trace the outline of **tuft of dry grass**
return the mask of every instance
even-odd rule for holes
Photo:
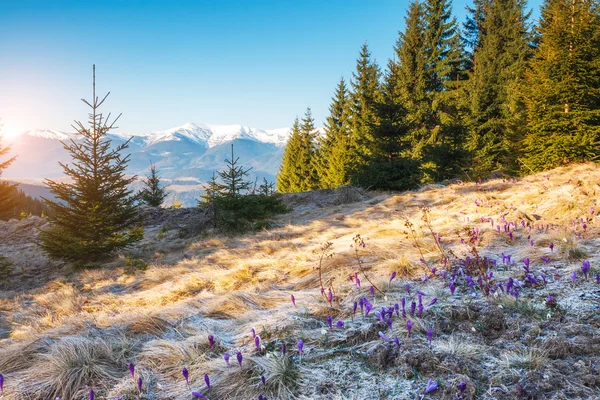
[[[104,387],[109,386],[120,378],[124,373],[125,360],[116,356],[111,343],[99,338],[90,339],[81,337],[64,337],[50,347],[48,353],[42,354],[37,362],[26,370],[25,377],[17,389],[17,398],[26,398],[40,400],[53,399],[57,397],[64,399],[72,399],[83,398],[88,394],[90,387]]]

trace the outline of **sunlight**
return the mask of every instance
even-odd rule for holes
[[[10,139],[15,137],[19,135],[19,132],[17,128],[14,124],[9,121],[5,121],[4,120],[0,121],[0,135],[7,139]]]

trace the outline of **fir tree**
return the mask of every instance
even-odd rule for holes
[[[143,181],[145,188],[141,191],[139,195],[141,201],[148,205],[152,207],[160,207],[167,195],[165,188],[161,186],[160,178],[155,164],[151,162],[150,167],[150,174]]]
[[[300,129],[300,123],[298,117],[296,117],[291,132],[290,137],[286,145],[279,170],[276,179],[277,190],[282,193],[295,192],[301,191],[303,177],[298,165],[298,154],[300,153],[302,146],[302,137]]]
[[[319,187],[324,188],[335,188],[348,183],[348,138],[349,134],[348,107],[348,91],[343,77],[337,87],[329,109],[330,113],[325,122],[325,135],[319,142],[317,162],[317,172],[319,179]]]
[[[351,125],[350,142],[351,153],[350,158],[350,182],[356,184],[368,184],[360,181],[361,169],[368,165],[369,160],[373,154],[374,148],[374,142],[373,129],[377,122],[376,104],[380,101],[380,71],[376,62],[371,59],[371,54],[366,43],[362,47],[356,63],[356,72],[353,73],[352,90],[350,97],[350,109],[349,116]]]
[[[497,170],[510,172],[515,170],[519,139],[522,133],[522,128],[526,123],[524,109],[519,92],[522,86],[526,64],[532,53],[531,44],[532,37],[527,21],[529,15],[524,9],[526,4],[524,0],[504,0],[494,1],[477,1],[471,20],[478,30],[470,35],[476,35],[474,41],[473,70],[470,75],[469,87],[470,121],[471,128],[467,146],[473,155],[472,168],[475,173],[485,175]]]
[[[82,136],[82,141],[63,142],[64,148],[70,153],[73,160],[71,165],[61,163],[65,174],[72,180],[64,182],[47,180],[46,183],[58,201],[45,200],[52,212],[49,218],[50,228],[40,233],[41,246],[51,257],[70,261],[93,262],[106,259],[116,250],[124,248],[141,239],[143,235],[142,228],[136,225],[139,220],[136,198],[128,187],[135,181],[136,177],[126,178],[125,171],[130,155],[122,157],[121,152],[128,147],[128,141],[112,150],[110,141],[105,136],[113,128],[118,117],[110,122],[110,114],[105,118],[99,109],[106,99],[108,94],[101,100],[96,96],[95,69],[94,65],[93,82],[93,96],[91,102],[83,100],[92,110],[89,116],[89,128],[77,121],[74,126],[78,134]]]
[[[541,35],[539,45],[526,75],[525,94],[530,129],[524,141],[526,156],[525,169],[536,171],[554,167],[569,162],[600,159],[600,12],[598,2],[587,0],[546,0],[542,7],[539,31]]]
[[[16,200],[15,196],[16,192],[16,185],[7,182],[3,180],[0,180],[0,219],[4,219],[13,216],[13,210],[16,205]],[[9,159],[3,160],[2,159],[10,150],[10,146],[2,146],[1,143],[2,136],[0,134],[0,177],[4,169],[5,169],[15,160],[15,156]]]

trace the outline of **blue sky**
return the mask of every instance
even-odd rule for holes
[[[96,64],[99,91],[112,91],[104,111],[123,112],[119,131],[137,133],[166,129],[192,121],[219,124],[241,124],[267,129],[290,126],[295,116],[310,106],[319,126],[325,117],[334,88],[341,76],[350,78],[361,44],[367,41],[377,62],[384,65],[393,54],[393,46],[399,30],[403,29],[408,0],[246,1],[143,1],[139,0],[67,1],[0,0],[0,117],[5,125],[5,132],[42,128],[69,130],[73,119],[87,119],[87,110],[79,99],[91,95],[91,65]],[[466,0],[454,1],[455,15],[464,21]],[[539,0],[529,3],[538,14]]]

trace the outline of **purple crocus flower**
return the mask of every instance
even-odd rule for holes
[[[576,271],[573,271],[570,275],[571,279],[573,284],[575,284],[577,277],[577,275]]]
[[[296,303],[294,295],[292,293],[291,297],[291,301],[294,307],[296,307]]]
[[[389,282],[391,283],[394,278],[395,278],[397,274],[395,270],[390,276]]]
[[[261,376],[261,380],[264,386],[265,384],[266,386],[266,379],[264,375]]]
[[[210,380],[208,374],[205,373],[204,375],[204,379],[207,386],[208,390],[210,390]]]
[[[297,347],[300,355],[301,358],[303,354],[304,344],[304,343],[300,338],[297,343]]]
[[[373,286],[372,287],[371,285],[369,290],[372,297],[373,296],[374,298],[375,294],[375,290]]]
[[[327,325],[328,325],[331,330],[332,328],[333,319],[332,316],[328,316],[327,319]]]
[[[455,282],[449,282],[448,285],[452,295],[454,295],[456,287],[457,286],[453,283]]]
[[[341,329],[344,328],[344,321],[340,320],[338,320],[336,324],[337,328]]]
[[[433,338],[433,331],[431,329],[427,329],[426,335],[427,333],[428,341],[430,342],[430,346]]]
[[[405,286],[405,288],[409,296],[411,295],[411,288],[409,283],[408,282]]]
[[[597,284],[600,284],[600,273],[597,273],[595,277],[596,279]]]
[[[243,358],[242,353],[238,351],[237,354],[237,360],[241,369],[242,366],[242,364]]]
[[[427,394],[436,391],[438,388],[438,384],[437,382],[430,379],[429,378],[428,384],[427,382],[426,388],[424,393]]]
[[[130,362],[128,367],[129,369],[129,371],[133,379],[135,376],[135,368],[134,364]]]
[[[526,267],[524,267],[527,272],[531,272],[529,270],[530,263],[530,259],[529,258],[525,258],[524,257],[523,262],[525,266]]]
[[[0,392],[3,396],[4,393],[3,389],[4,383],[4,377],[1,373],[0,375]]]
[[[428,305],[428,307],[430,307],[436,303],[437,302],[437,298],[433,298]]]
[[[256,336],[256,332],[254,328],[251,328],[251,332],[253,340]]]
[[[541,257],[541,260],[546,264],[548,264],[550,261],[551,260],[547,257]]]
[[[357,273],[355,273],[355,282],[358,288],[362,287],[361,286],[361,283]]]
[[[254,340],[256,349],[258,350],[256,351],[260,351],[260,337],[257,335]]]
[[[401,346],[400,343],[398,336],[395,336],[394,339],[394,341],[399,348]]]
[[[549,247],[551,251],[552,253],[554,248],[554,243],[551,242],[549,245]]]
[[[389,329],[392,330],[392,328],[393,322],[391,318],[388,318],[387,321],[386,320]]]
[[[462,397],[462,395],[466,389],[467,385],[465,381],[461,382],[457,385],[460,394]]]
[[[357,310],[358,304],[358,302],[355,301],[353,305],[353,320],[354,318]]]
[[[423,303],[419,303],[418,307],[418,311],[417,313],[419,317],[421,317],[423,313],[424,308],[422,304]]]
[[[137,381],[138,392],[139,391],[141,394],[142,390],[142,379],[140,376]]]
[[[333,298],[333,293],[331,289],[328,289],[327,298],[327,300],[330,304],[331,306]]]
[[[366,313],[365,311],[365,316],[369,316],[368,315],[373,308],[373,306],[370,302],[366,301],[365,302],[365,307]]]
[[[230,354],[229,352],[225,352],[223,357],[226,363],[227,367],[230,367],[229,361],[230,359]],[[187,374],[187,369],[186,372]]]
[[[389,341],[390,341],[390,339],[386,337],[384,333],[380,331],[379,330],[378,334],[381,339],[386,342]]]
[[[89,394],[89,398],[90,400],[94,400],[95,396],[93,389],[90,389]]]
[[[198,392],[194,391],[192,392],[192,396],[193,396],[197,398],[204,399],[208,399],[205,396]]]
[[[185,366],[182,370],[182,374],[186,382],[186,385],[190,386],[189,385],[189,372]],[[226,353],[227,354],[227,358],[226,359],[228,363],[229,354],[227,353]]]
[[[411,303],[411,310],[410,312],[412,316],[414,316],[416,308],[416,304],[413,300]]]
[[[211,352],[215,343],[215,339],[213,335],[208,335],[209,347],[209,349]]]
[[[282,355],[285,355],[287,351],[287,347],[285,343],[282,343]]]
[[[583,273],[586,280],[588,279],[588,274],[591,268],[590,262],[585,260],[581,262],[583,263],[582,264],[581,269]]]
[[[411,331],[414,324],[413,324],[411,320],[407,320],[406,324],[407,326],[408,334],[409,338],[411,335]]]

